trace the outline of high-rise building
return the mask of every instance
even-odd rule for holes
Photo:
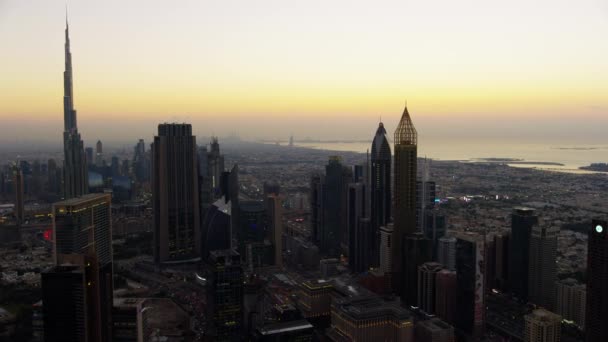
[[[403,259],[403,249],[404,236],[416,231],[416,192],[417,170],[417,132],[413,124],[406,106],[394,135],[394,168],[394,227],[392,249],[393,274],[392,277],[393,291],[404,297],[403,287],[403,276],[404,270]]]
[[[86,159],[87,165],[95,165],[94,152],[93,148],[91,147],[86,147],[85,150]]]
[[[555,282],[557,279],[557,267],[556,263],[557,251],[557,239],[559,232],[559,228],[540,226],[535,226],[532,228],[529,252],[529,283],[528,292],[530,301],[549,310],[554,310],[556,296],[555,289]]]
[[[369,181],[371,196],[371,213],[372,235],[374,239],[372,246],[372,255],[375,263],[378,262],[379,254],[379,230],[381,226],[386,226],[391,219],[391,208],[392,204],[391,199],[391,151],[390,146],[386,137],[387,133],[382,122],[380,122],[372,143],[371,156],[371,177]]]
[[[14,215],[16,220],[19,225],[25,223],[25,214],[24,199],[25,195],[24,186],[24,179],[23,174],[20,168],[16,164],[13,168],[13,188],[15,197],[14,208]]]
[[[43,319],[44,341],[53,342],[80,342],[84,341],[93,342],[111,341],[110,336],[103,335],[104,329],[101,313],[104,299],[100,297],[100,283],[97,259],[93,256],[71,254],[65,256],[61,263],[41,273],[41,285],[43,305]],[[113,307],[111,301],[109,307]],[[111,328],[105,332],[111,332]]]
[[[432,252],[433,258],[437,258],[438,252],[439,239],[445,235],[447,227],[445,214],[440,210],[436,208],[426,208],[424,211],[424,217],[422,231],[425,236],[432,242]]]
[[[111,311],[113,300],[113,259],[111,217],[111,194],[98,193],[89,194],[55,203],[53,207],[53,222],[54,256],[56,265],[63,265],[71,262],[74,255],[85,256],[88,260],[85,277],[93,277],[96,288],[95,296],[100,300],[98,305],[102,340],[107,342],[111,335],[112,324],[111,319]],[[90,270],[95,270],[96,275],[89,275]],[[94,262],[94,266],[89,266],[88,262]]]
[[[207,336],[211,337],[215,341],[242,341],[242,336],[243,322],[244,278],[243,269],[240,262],[240,256],[235,250],[225,250],[221,251],[211,251],[207,260],[205,281],[207,286],[206,292],[207,296]]]
[[[267,214],[269,221],[269,231],[268,238],[273,246],[274,254],[274,265],[282,268],[283,264],[283,257],[282,251],[283,247],[282,238],[283,231],[282,216],[282,196],[272,193],[267,196]]]
[[[115,298],[112,314],[113,320],[113,325],[112,342],[145,342],[150,340],[152,330],[148,323],[150,312],[154,308],[146,303],[146,299],[142,298]]]
[[[586,309],[585,310],[586,302],[586,288],[584,284],[580,284],[574,279],[568,278],[556,282],[556,307],[555,312],[563,317],[563,319],[573,322],[582,330],[584,330]]]
[[[529,279],[528,266],[530,242],[532,227],[538,223],[538,218],[535,213],[535,209],[520,207],[513,209],[512,218],[511,235],[509,243],[509,288],[514,295],[523,301],[527,301],[528,297],[528,287]]]
[[[431,241],[425,237],[421,232],[414,233],[404,236],[403,246],[404,250],[402,255],[404,259],[402,260],[403,270],[403,289],[401,298],[404,303],[411,306],[418,306],[418,267],[427,262],[432,261],[432,248]]]
[[[141,183],[149,180],[149,164],[145,148],[145,144],[143,139],[139,139],[138,143],[134,146],[133,168],[133,172],[137,181]]]
[[[349,184],[347,198],[347,227],[349,234],[349,266],[353,272],[362,272],[368,269],[371,264],[371,251],[373,236],[369,224],[369,215],[366,211],[367,195],[365,183],[359,182]]]
[[[392,247],[394,228],[393,223],[389,223],[385,226],[380,227],[380,261],[380,268],[382,272],[386,275],[390,275],[393,271],[392,252]]]
[[[506,290],[508,283],[509,257],[509,246],[510,232],[502,232],[494,235],[495,271],[495,275],[494,284],[496,288],[502,291]]]
[[[593,220],[591,229],[589,233],[588,242],[587,269],[586,311],[585,320],[586,342],[604,341],[608,341],[608,306],[608,222],[605,220]]]
[[[190,124],[160,124],[152,146],[153,172],[152,180],[154,220],[154,256],[157,263],[191,260],[200,257],[200,211],[199,204],[197,163],[196,154],[196,138],[192,134],[192,128]]]
[[[226,202],[223,197],[211,205],[207,212],[203,221],[202,230],[202,258],[207,258],[210,251],[219,250],[232,249],[232,228],[231,205],[230,201]]]
[[[436,190],[436,183],[433,181],[428,181],[425,174],[421,180],[416,181],[416,201],[417,205],[416,214],[416,224],[417,230],[424,231],[426,226],[426,222],[425,222],[427,218],[426,211],[431,209],[435,206]],[[426,158],[425,157],[423,168],[425,169],[428,167]]]
[[[77,127],[77,113],[74,108],[73,99],[73,85],[72,66],[69,35],[69,27],[66,19],[65,40],[65,60],[64,83],[64,96],[63,100],[64,106],[64,131],[63,135],[64,149],[64,188],[63,190],[65,199],[79,196],[88,193],[88,173],[85,153],[83,143]]]
[[[458,312],[455,321],[455,327],[474,339],[478,339],[483,335],[485,320],[485,240],[483,236],[473,233],[462,233],[457,236],[456,270],[457,277],[456,305]]]
[[[433,314],[435,312],[436,290],[437,289],[436,282],[436,277],[437,273],[444,269],[442,265],[436,262],[428,262],[418,266],[418,301],[417,299],[418,306],[421,310],[429,314]]]
[[[220,186],[220,180],[221,176],[224,171],[224,156],[220,154],[220,146],[217,137],[211,137],[210,150],[208,154],[208,159],[209,175],[211,179],[211,185],[214,194],[217,194]]]
[[[561,338],[561,317],[549,311],[542,309],[537,309],[525,316],[525,321],[524,342],[559,342]]]
[[[103,145],[101,141],[99,139],[96,144],[95,164],[98,168],[103,167],[104,158],[103,151]]]
[[[449,236],[445,236],[438,239],[437,256],[437,261],[445,267],[450,270],[456,270],[456,238]]]
[[[438,318],[433,318],[431,319],[417,322],[415,328],[415,342],[455,342],[454,329],[452,326]]]
[[[435,281],[436,285],[435,296],[435,314],[442,319],[451,324],[455,324],[456,317],[457,275],[455,271],[444,269],[436,273]]]

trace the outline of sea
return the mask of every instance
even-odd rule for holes
[[[587,166],[593,163],[608,162],[608,145],[578,145],[556,144],[497,142],[489,143],[485,141],[475,142],[460,142],[456,143],[427,141],[418,145],[418,156],[438,160],[446,160],[468,162],[498,162],[505,163],[511,166],[572,173],[587,174],[596,172],[578,169],[582,166]],[[296,146],[326,150],[359,152],[364,154],[371,147],[371,143],[359,142],[295,142]]]

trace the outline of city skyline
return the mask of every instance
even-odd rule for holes
[[[223,4],[182,3],[182,7],[168,9],[161,3],[141,9],[138,3],[70,3],[75,74],[80,121],[79,130],[87,139],[125,142],[128,135],[153,136],[156,122],[191,122],[198,130],[195,135],[225,135],[236,132],[245,139],[275,138],[279,129],[285,139],[292,133],[298,137],[354,139],[366,138],[381,116],[389,130],[396,126],[404,99],[416,111],[416,121],[429,140],[449,135],[465,140],[474,138],[566,141],[573,143],[603,143],[600,126],[606,124],[606,89],[608,49],[599,41],[608,31],[608,6],[598,1],[588,0],[573,6],[564,1],[528,5],[518,2],[496,8],[473,0],[462,4],[422,4],[385,2],[374,7],[359,2],[346,6],[315,3],[290,7],[270,1],[264,6],[231,3]],[[13,142],[28,134],[43,142],[54,141],[60,107],[57,68],[63,57],[55,48],[63,37],[57,33],[65,15],[63,5],[36,1],[18,2],[0,3],[0,27],[6,27],[6,49],[0,69],[10,82],[2,82],[0,108],[2,143]],[[336,133],[333,127],[347,118],[353,129]],[[530,129],[545,121],[543,132]],[[562,25],[576,20],[582,25]]]

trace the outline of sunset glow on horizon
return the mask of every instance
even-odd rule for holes
[[[249,138],[268,137],[272,132],[264,129],[264,121],[299,122],[305,119],[327,119],[329,123],[347,117],[364,122],[376,122],[380,116],[395,124],[407,99],[415,121],[452,120],[455,114],[466,120],[480,119],[489,124],[505,115],[515,120],[583,118],[608,124],[608,49],[608,3],[599,0],[569,1],[514,1],[507,3],[476,0],[462,1],[379,1],[310,1],[299,3],[266,0],[254,2],[236,1],[184,1],[176,4],[159,1],[75,1],[68,4],[74,71],[74,101],[82,131],[111,127],[109,121],[122,120],[140,134],[161,121],[190,121],[196,126],[212,120],[231,125],[213,133],[238,132]],[[0,56],[0,137],[10,140],[23,134],[26,123],[43,138],[60,137],[62,114],[62,91],[64,8],[61,1],[0,1],[0,40],[3,46]],[[286,131],[314,137],[316,133],[313,125],[285,127]],[[122,139],[121,131],[106,139]],[[355,129],[353,135],[366,134],[363,128]],[[202,133],[211,134],[210,130],[200,127]]]

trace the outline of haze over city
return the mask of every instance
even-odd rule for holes
[[[244,139],[287,139],[291,133],[297,138],[332,139],[368,139],[380,116],[391,131],[397,125],[404,101],[408,102],[424,140],[479,141],[523,141],[568,144],[602,144],[603,127],[608,126],[608,46],[603,42],[608,33],[608,4],[602,0],[566,1],[409,1],[321,1],[291,2],[266,0],[253,2],[231,1],[180,1],[178,5],[161,1],[75,1],[68,3],[74,42],[76,100],[81,130],[88,145],[100,139],[109,144],[130,142],[130,135],[152,136],[157,122],[190,122],[199,136],[239,134]],[[60,143],[62,103],[61,96],[62,45],[65,10],[63,1],[5,1],[0,1],[0,40],[3,46],[0,58],[0,143],[18,145]],[[335,129],[348,122],[348,129]]]

